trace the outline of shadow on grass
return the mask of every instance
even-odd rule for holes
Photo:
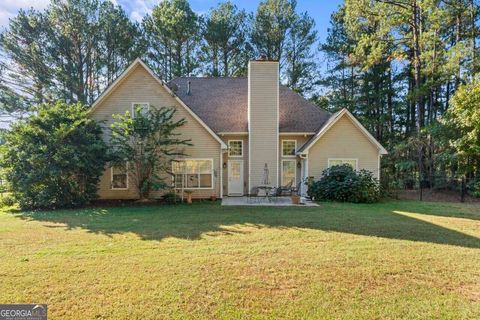
[[[466,214],[451,207],[435,209],[437,205],[411,202],[388,202],[379,204],[363,205],[329,203],[318,207],[299,208],[289,207],[225,207],[212,203],[199,203],[190,205],[108,208],[98,208],[44,212],[19,213],[15,214],[22,219],[63,224],[61,225],[47,225],[50,227],[72,229],[82,228],[94,233],[108,235],[131,233],[138,235],[143,240],[160,240],[171,237],[193,240],[199,239],[206,234],[214,236],[249,232],[241,227],[247,226],[251,228],[302,228],[395,239],[428,242],[474,248],[480,248],[480,239],[469,235],[394,212],[401,211],[423,214],[465,218],[478,221],[478,214]]]

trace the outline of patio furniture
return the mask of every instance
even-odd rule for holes
[[[252,200],[255,199],[255,200],[258,204],[259,198],[259,191],[258,187],[253,187],[247,195],[247,201],[250,203],[252,203]]]
[[[273,188],[273,187],[265,185],[262,185],[257,187],[258,191],[258,196],[259,200],[263,198],[264,199],[269,201],[270,202],[271,191]],[[260,193],[261,191],[262,193],[262,194]]]
[[[283,186],[279,188],[281,192],[281,195],[287,196],[291,196],[293,191],[294,191],[292,187],[293,183],[293,180],[292,180],[285,186]]]
[[[268,195],[268,199],[270,202],[274,201],[273,202],[277,203],[280,196],[281,198],[282,194],[282,188],[278,187],[274,188],[271,188],[269,191]]]

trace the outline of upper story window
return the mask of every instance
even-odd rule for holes
[[[333,166],[338,165],[346,164],[351,166],[353,168],[351,169],[357,170],[358,166],[358,160],[356,159],[340,158],[336,158],[334,159],[328,159],[328,166],[329,168]]]
[[[114,190],[123,190],[128,189],[128,175],[127,168],[128,162],[123,162],[121,163],[117,163],[111,166],[111,188]]]
[[[132,103],[132,117],[135,117],[138,112],[144,114],[148,111],[150,107],[149,103]]]
[[[176,160],[172,162],[172,171],[174,175],[174,186],[178,189],[209,189],[213,188],[213,159],[187,159],[185,160]]]
[[[285,157],[295,157],[296,147],[296,140],[282,140],[282,156]]]
[[[243,141],[241,140],[229,140],[228,143],[228,155],[231,157],[242,157],[243,155]]]

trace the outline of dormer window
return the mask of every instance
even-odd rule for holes
[[[150,107],[149,103],[132,103],[132,116],[134,119],[137,113],[138,115],[138,112],[142,113],[144,115],[150,108]]]

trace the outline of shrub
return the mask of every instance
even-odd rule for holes
[[[370,203],[377,202],[380,197],[380,189],[378,180],[374,178],[372,173],[366,170],[355,171],[348,165],[337,165],[327,169],[322,172],[322,177],[317,181],[310,181],[308,191],[309,196],[321,201],[330,200],[335,201],[361,203]]]
[[[71,207],[84,205],[96,197],[98,180],[104,169],[106,148],[101,136],[102,132],[101,128],[95,121],[88,118],[87,108],[79,104],[70,105],[58,102],[54,104],[45,104],[38,107],[32,115],[25,120],[15,123],[12,128],[5,136],[7,149],[2,160],[2,164],[6,169],[6,176],[10,183],[10,188],[22,209],[54,208]]]
[[[164,194],[162,198],[163,202],[166,204],[176,204],[180,202],[181,201],[175,192],[169,192],[165,194]]]
[[[480,177],[472,181],[467,185],[467,189],[470,194],[475,197],[479,197],[480,199]]]
[[[15,205],[16,202],[14,197],[11,195],[7,195],[0,198],[0,207],[11,206]]]

